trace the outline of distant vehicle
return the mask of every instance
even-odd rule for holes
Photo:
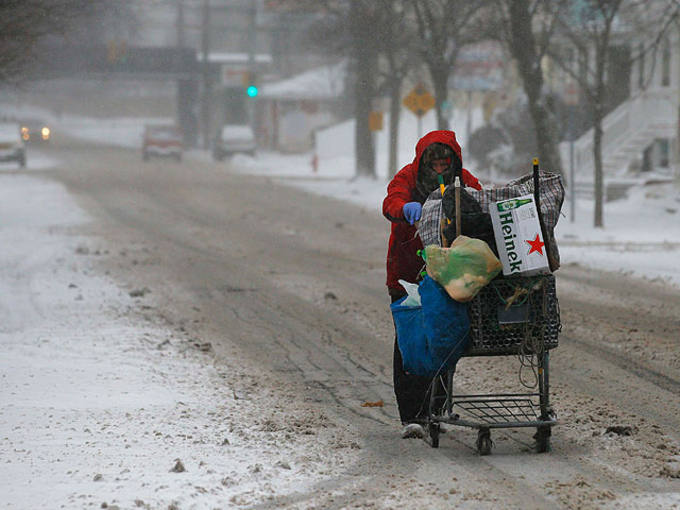
[[[12,161],[16,161],[22,169],[26,167],[26,156],[24,143],[21,136],[20,126],[16,124],[8,123],[6,124],[0,124],[0,162]]]
[[[25,120],[21,122],[21,137],[25,143],[46,143],[50,140],[51,134],[51,130],[47,124],[47,123],[34,119],[32,120]]]
[[[178,127],[171,125],[154,125],[152,126],[146,126],[144,130],[142,152],[144,161],[148,161],[151,156],[166,157],[171,157],[181,162],[183,150],[183,139],[181,131]]]
[[[256,140],[252,128],[247,125],[224,125],[222,129],[216,138],[213,145],[213,158],[218,161],[222,161],[226,157],[236,153],[246,153],[253,156],[256,150]]]

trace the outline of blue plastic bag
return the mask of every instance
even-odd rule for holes
[[[421,298],[421,306],[403,306],[404,298],[391,304],[391,308],[397,332],[397,341],[402,357],[404,370],[410,374],[433,377],[439,370],[443,371],[453,367],[469,345],[469,319],[466,305],[453,300],[446,292],[443,287],[426,275],[419,285],[419,291]]]

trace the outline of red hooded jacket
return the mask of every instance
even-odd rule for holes
[[[416,155],[412,163],[406,165],[396,174],[387,187],[387,195],[383,202],[383,215],[392,222],[387,258],[387,284],[390,294],[401,294],[406,292],[398,282],[399,278],[409,282],[415,282],[424,264],[423,260],[415,253],[423,247],[415,226],[409,224],[405,219],[403,213],[403,205],[416,199],[412,197],[416,188],[416,181],[420,160],[425,149],[430,145],[437,142],[445,144],[452,148],[462,163],[461,148],[457,142],[453,131],[443,130],[429,132],[418,141],[415,149]],[[462,174],[463,185],[481,189],[479,181],[467,170],[463,169]]]

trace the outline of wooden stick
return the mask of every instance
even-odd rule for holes
[[[459,176],[456,176],[455,181],[455,209],[456,231],[456,238],[461,235],[461,209],[460,202],[461,198],[460,197],[461,191],[460,180]]]

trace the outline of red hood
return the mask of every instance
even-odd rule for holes
[[[453,150],[460,160],[462,166],[462,153],[461,148],[456,139],[455,132],[448,130],[436,130],[428,133],[419,140],[416,145],[416,155],[412,164],[412,167],[417,174],[421,157],[426,148],[430,145],[438,142],[448,145]],[[481,183],[466,169],[462,167],[462,182],[464,186],[469,186],[478,190],[482,189]]]
[[[425,149],[433,143],[442,143],[448,145],[453,150],[460,160],[462,165],[462,157],[461,148],[456,139],[455,132],[448,130],[435,130],[437,131],[432,131],[423,136],[416,144],[416,155],[413,164],[416,169],[419,168],[420,160]]]

